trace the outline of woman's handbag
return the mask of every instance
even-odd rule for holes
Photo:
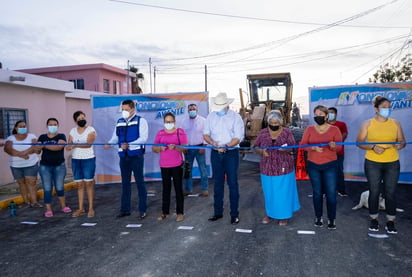
[[[185,153],[184,158],[184,160],[181,166],[183,171],[183,179],[188,179],[190,177],[191,173],[191,168],[190,163],[187,159],[187,155]],[[178,142],[180,146],[180,142],[179,129],[177,129]]]

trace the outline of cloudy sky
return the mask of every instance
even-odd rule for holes
[[[294,98],[307,113],[308,87],[366,83],[381,64],[398,62],[402,56],[412,51],[412,0],[289,0],[285,1],[265,0],[248,1],[244,0],[129,0],[125,1],[95,0],[0,0],[1,9],[0,24],[0,61],[4,68],[15,69],[94,63],[104,63],[123,68],[133,64],[145,77],[144,92],[184,92],[203,91],[205,87],[205,64],[207,68],[207,87],[212,96],[223,90],[235,98],[239,98],[239,88],[246,90],[246,75],[256,73],[291,72],[294,86]],[[152,87],[150,83],[150,68],[152,73]]]

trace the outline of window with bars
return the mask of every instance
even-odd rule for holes
[[[69,80],[69,81],[74,83],[74,88],[76,89],[83,90],[85,89],[84,84],[84,79],[71,79],[73,80]]]
[[[27,122],[27,110],[22,109],[4,108],[0,108],[0,123],[1,121],[0,130],[0,139],[5,139],[12,134],[13,129],[16,122],[20,120]]]
[[[106,79],[103,79],[103,92],[108,93],[110,93],[110,80]]]
[[[119,81],[114,80],[113,83],[113,90],[114,94],[119,95],[121,91],[120,92],[120,88],[121,82]]]

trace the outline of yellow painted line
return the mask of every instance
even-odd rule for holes
[[[2,200],[0,202],[0,210],[7,209],[9,206],[11,201],[13,201],[18,205],[22,204],[23,202],[23,197],[21,196],[15,196],[17,197],[12,197],[8,199]],[[68,191],[77,188],[77,186],[78,186],[76,182],[69,182],[71,183],[67,183],[64,185],[65,191]],[[40,190],[38,190],[37,195],[38,199],[43,199],[44,197],[44,193],[42,189]],[[53,191],[53,194],[55,194],[55,191]]]

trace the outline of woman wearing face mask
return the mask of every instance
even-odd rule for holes
[[[95,217],[94,204],[94,186],[95,164],[95,156],[92,143],[94,143],[96,136],[96,130],[91,126],[87,126],[86,116],[82,111],[78,111],[73,114],[73,118],[77,125],[70,132],[68,143],[66,150],[73,150],[72,157],[72,168],[74,181],[78,184],[78,196],[79,208],[72,215],[74,218],[85,214],[84,203],[84,193],[85,187],[87,191],[89,208],[87,216],[90,217]]]
[[[64,181],[66,174],[66,168],[64,154],[64,149],[66,141],[66,136],[63,134],[58,132],[58,120],[55,118],[50,118],[46,121],[48,132],[39,136],[38,142],[45,144],[42,148],[42,152],[39,171],[41,177],[44,193],[44,201],[46,208],[45,217],[53,217],[53,212],[51,207],[52,199],[52,191],[54,185],[61,207],[61,212],[70,214],[71,210],[66,204],[64,193]]]
[[[316,124],[307,128],[300,143],[304,145],[311,144],[327,144],[323,146],[313,146],[305,148],[308,154],[307,165],[307,171],[309,175],[313,191],[313,202],[316,219],[314,225],[317,227],[323,227],[323,221],[322,216],[323,214],[323,193],[326,193],[326,198],[328,222],[328,229],[332,230],[336,229],[335,218],[336,220],[336,200],[337,178],[337,152],[341,150],[342,146],[335,144],[342,142],[342,135],[338,128],[327,123],[328,117],[328,110],[326,106],[319,105],[314,108],[314,120]]]
[[[37,143],[37,137],[33,134],[27,132],[26,122],[22,121],[17,121],[12,131],[12,135],[7,138],[5,143],[4,150],[10,157],[9,161],[12,174],[19,185],[19,190],[26,204],[32,207],[44,207],[39,203],[37,201],[37,187],[36,183],[38,171],[38,159],[39,147],[30,144]]]
[[[262,223],[267,224],[275,219],[279,219],[279,226],[287,225],[288,221],[292,216],[294,212],[300,209],[300,205],[297,191],[294,167],[294,159],[292,153],[293,149],[281,149],[257,149],[256,152],[261,155],[260,166],[261,180],[265,203],[266,216],[263,218]],[[280,112],[276,110],[270,112],[268,116],[268,127],[261,130],[254,144],[255,147],[278,147],[286,145],[295,145],[295,141],[292,132],[287,128],[282,128],[283,118]]]
[[[154,142],[156,144],[165,144],[168,146],[153,146],[151,150],[155,153],[160,153],[160,157],[159,162],[161,170],[163,188],[162,197],[162,213],[158,218],[158,220],[164,220],[169,216],[171,187],[172,179],[175,191],[176,199],[176,221],[179,222],[184,220],[184,200],[182,180],[182,165],[183,161],[182,152],[186,152],[184,148],[178,147],[178,145],[187,145],[188,141],[187,136],[182,128],[175,128],[175,114],[169,112],[164,115],[164,128],[157,133]]]
[[[379,231],[379,226],[378,219],[380,186],[383,181],[384,188],[387,218],[386,229],[388,233],[393,234],[397,233],[394,222],[396,215],[396,209],[395,192],[400,173],[400,167],[398,151],[406,146],[405,139],[402,128],[399,122],[391,118],[390,119],[391,109],[390,101],[382,96],[376,96],[372,102],[374,106],[375,113],[375,117],[366,121],[361,125],[356,142],[368,142],[372,144],[356,145],[360,148],[366,150],[365,161],[364,166],[370,194],[368,199],[370,222],[369,231]],[[379,144],[379,142],[397,143],[395,144]]]

